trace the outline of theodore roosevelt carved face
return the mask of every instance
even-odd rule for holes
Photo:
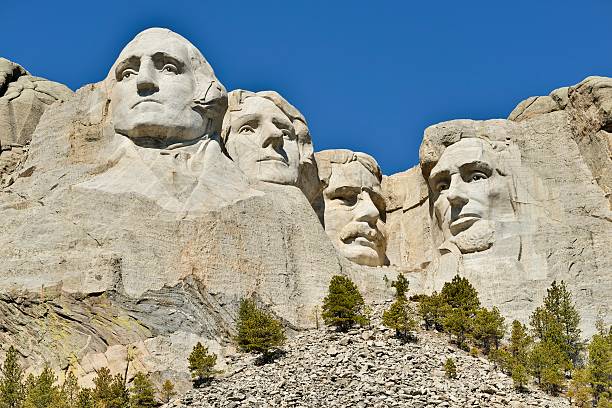
[[[323,192],[324,208],[324,228],[339,253],[348,259],[359,264],[371,266],[379,266],[386,264],[386,238],[384,233],[385,203],[382,195],[380,182],[382,176],[378,166],[372,157],[363,153],[356,153],[346,150],[333,150],[329,151],[318,152],[316,156],[322,180],[326,186]]]
[[[139,34],[124,48],[108,76],[111,83],[110,98],[110,110],[115,131],[132,139],[136,144],[151,147],[166,146],[171,144],[188,142],[218,131],[224,109],[226,105],[226,96],[224,88],[217,81],[212,70],[202,55],[194,46],[181,36],[168,30],[155,28],[147,30]]]
[[[499,154],[489,141],[477,138],[465,138],[447,147],[430,173],[428,182],[433,195],[433,205],[435,221],[443,232],[445,239],[455,243],[463,254],[488,249],[494,243],[495,221],[503,221],[511,219],[514,215],[511,201],[508,176],[502,169]]]

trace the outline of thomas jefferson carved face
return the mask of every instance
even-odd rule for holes
[[[457,244],[462,253],[481,251],[489,248],[494,242],[495,221],[509,220],[513,214],[507,178],[499,170],[499,153],[494,151],[490,143],[476,138],[467,138],[448,146],[429,175],[429,184],[434,196],[434,206],[435,218],[446,239]]]
[[[340,254],[352,261],[359,264],[371,266],[379,266],[385,264],[386,239],[383,232],[384,228],[385,204],[381,191],[380,180],[358,160],[345,163],[332,163],[331,175],[327,188],[323,191],[324,205],[324,227],[332,242]]]
[[[116,132],[132,139],[136,144],[147,145],[168,144],[196,139],[205,133],[206,123],[201,114],[194,109],[194,97],[196,90],[196,82],[189,54],[187,40],[166,30],[151,30],[138,36],[125,47],[113,69],[115,83],[111,92],[111,104],[112,120]]]
[[[296,185],[298,177],[300,161],[300,154],[295,128],[289,117],[271,100],[260,96],[251,96],[244,99],[239,110],[231,112],[229,125],[230,127],[226,142],[226,149],[228,153],[246,175],[251,179],[286,185]]]

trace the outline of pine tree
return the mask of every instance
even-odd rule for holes
[[[583,408],[592,407],[592,391],[590,387],[590,381],[588,369],[578,369],[573,372],[571,381],[570,382],[566,394],[573,406]]]
[[[203,345],[199,341],[194,347],[188,359],[189,363],[189,367],[195,386],[198,387],[205,383],[209,382],[219,372],[213,368],[216,364],[217,356],[213,353],[208,353],[208,347]]]
[[[434,328],[438,331],[443,331],[443,320],[450,309],[443,296],[434,291],[433,294],[429,296],[421,296],[419,300],[418,311],[419,316],[424,320],[426,330]]]
[[[332,277],[329,287],[328,294],[324,299],[322,311],[322,317],[327,326],[334,326],[341,331],[347,331],[355,324],[364,325],[368,323],[368,318],[364,315],[365,307],[365,303],[362,296],[353,282],[348,277],[337,275]]]
[[[18,361],[17,350],[11,345],[6,355],[4,363],[2,367],[0,381],[0,408],[21,408],[24,397],[23,378],[23,371]]]
[[[129,408],[129,399],[130,395],[125,383],[125,378],[120,374],[116,374],[113,378],[113,380],[110,385],[110,400],[106,408]]]
[[[153,386],[147,375],[141,372],[138,372],[133,379],[130,400],[130,408],[144,408],[155,407],[158,405],[155,399],[155,391]]]
[[[600,332],[594,335],[588,347],[588,363],[587,368],[591,384],[594,401],[597,403],[602,396],[608,398],[612,395],[612,333],[605,333],[602,329]]]
[[[444,365],[445,376],[450,379],[456,379],[457,377],[457,371],[455,363],[453,359],[451,358],[447,358]]]
[[[470,317],[469,312],[462,308],[457,308],[449,311],[443,319],[443,325],[444,331],[448,332],[451,336],[455,335],[455,341],[459,348],[463,349],[467,349],[467,345],[465,341],[467,336],[471,331],[473,322]]]
[[[529,364],[529,368],[532,374],[538,381],[538,383],[542,389],[552,394],[556,394],[564,383],[564,372],[568,367],[570,363],[567,359],[567,357],[556,343],[547,340],[537,343],[530,353],[528,358]]]
[[[404,298],[397,298],[394,302],[388,309],[384,311],[382,321],[385,326],[396,331],[396,337],[402,340],[411,340],[412,338],[410,332],[416,330],[418,324],[414,316],[414,311],[407,300]]]
[[[510,339],[510,343],[508,349],[511,354],[513,359],[523,364],[527,364],[527,356],[531,345],[533,341],[531,337],[528,335],[526,326],[517,320],[514,320],[512,324],[511,334]]]
[[[512,381],[513,379],[514,387],[518,390],[524,390],[527,384],[529,378],[527,368],[522,362],[518,361],[514,361],[510,368]]]
[[[162,384],[162,388],[160,394],[160,398],[163,403],[168,403],[171,399],[176,393],[174,389],[174,384],[168,379]]]
[[[400,273],[395,281],[392,282],[391,286],[395,288],[396,292],[395,297],[397,298],[395,299],[403,298],[401,299],[406,299],[406,295],[409,289],[409,282],[402,273]]]
[[[100,405],[105,408],[127,408],[129,405],[129,393],[125,385],[125,379],[119,373],[114,376],[111,376],[109,368],[104,367],[99,370],[95,379],[93,380],[95,387],[92,393],[93,399],[96,405]]]
[[[504,323],[504,318],[496,307],[493,307],[491,311],[483,307],[477,311],[473,322],[473,326],[471,336],[479,345],[483,350],[485,354],[489,353],[492,345],[498,350],[500,341],[504,336],[506,332],[506,327]]]
[[[60,392],[61,398],[63,400],[65,408],[77,408],[79,404],[79,394],[81,390],[76,377],[72,371],[68,371]]]
[[[547,340],[556,343],[571,362],[576,365],[582,346],[580,339],[581,332],[579,328],[580,317],[571,298],[571,294],[567,289],[565,284],[562,280],[559,285],[553,281],[544,300],[544,305],[536,309],[531,317],[531,324],[534,329],[535,335],[541,340]]]
[[[95,403],[93,394],[92,390],[91,390],[87,388],[82,388],[78,395],[77,401],[77,405],[75,405],[79,408],[95,408]]]
[[[443,287],[441,294],[449,306],[456,309],[460,308],[471,314],[475,313],[480,306],[480,303],[477,291],[466,278],[463,278],[458,275],[455,275],[451,282],[446,282]]]
[[[286,339],[281,323],[270,314],[263,310],[258,308],[253,300],[243,299],[240,305],[237,323],[237,335],[235,339],[241,351],[261,353],[261,363],[266,363],[272,360],[274,355],[273,351],[283,345]]]
[[[38,377],[30,376],[27,382],[26,396],[24,402],[24,408],[42,408],[59,407],[60,392],[57,386],[54,385],[56,378],[51,368],[46,364]]]

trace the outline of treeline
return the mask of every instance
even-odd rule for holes
[[[175,394],[173,383],[168,380],[163,383],[161,390],[157,391],[146,374],[138,372],[133,379],[130,387],[127,386],[126,378],[119,374],[112,376],[109,369],[105,367],[99,370],[94,380],[94,388],[84,388],[80,387],[73,372],[69,370],[64,381],[61,386],[56,385],[57,379],[51,368],[47,364],[38,376],[31,374],[25,379],[23,370],[19,363],[16,349],[11,346],[7,353],[0,377],[0,408],[139,408],[156,407],[170,400]]]
[[[440,293],[408,297],[409,282],[402,274],[390,284],[395,288],[394,301],[382,315],[383,324],[392,330],[400,342],[418,341],[417,328],[447,333],[451,342],[474,356],[485,355],[501,370],[511,376],[517,390],[524,390],[532,380],[544,390],[552,394],[563,392],[578,407],[612,408],[612,327],[606,329],[601,320],[597,325],[598,330],[589,343],[581,341],[580,317],[564,282],[553,282],[540,306],[532,313],[528,327],[516,320],[510,326],[509,340],[504,341],[509,330],[504,318],[496,307],[489,309],[482,307],[476,290],[467,279],[457,276],[450,282],[445,283]],[[53,372],[47,365],[39,376],[30,375],[26,380],[18,362],[16,349],[10,347],[0,375],[0,408],[123,408],[154,407],[175,395],[173,383],[166,381],[158,392],[144,373],[137,373],[129,388],[125,376],[118,374],[112,377],[107,367],[99,370],[92,389],[79,387],[74,374],[69,371],[63,384],[58,386]],[[256,364],[270,363],[284,354],[281,349],[286,339],[283,326],[273,314],[259,307],[253,299],[241,299],[236,326],[236,335],[233,339],[240,351],[257,354]],[[321,316],[325,324],[345,333],[355,326],[369,325],[371,311],[354,283],[346,276],[333,276],[321,309]],[[187,359],[195,388],[204,386],[221,372],[215,369],[217,356],[198,342]],[[453,359],[448,359],[443,367],[448,378],[458,378],[457,369]],[[318,307],[315,316],[318,328]]]

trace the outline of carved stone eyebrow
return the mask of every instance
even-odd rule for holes
[[[259,122],[260,118],[260,114],[248,114],[246,115],[242,115],[237,118],[233,120],[232,119],[231,125],[233,128],[242,126],[242,125],[246,124]]]
[[[152,55],[152,59],[157,68],[161,70],[165,64],[170,63],[176,66],[180,73],[184,72],[185,67],[185,63],[178,58],[165,52],[158,52]]]
[[[132,68],[138,71],[140,64],[140,57],[135,56],[131,56],[118,63],[115,69],[115,75],[117,80],[121,80],[121,75],[125,69]]]
[[[480,171],[490,176],[493,172],[492,166],[488,163],[483,161],[475,160],[476,161],[467,162],[460,165],[459,169],[462,174],[472,171]]]

